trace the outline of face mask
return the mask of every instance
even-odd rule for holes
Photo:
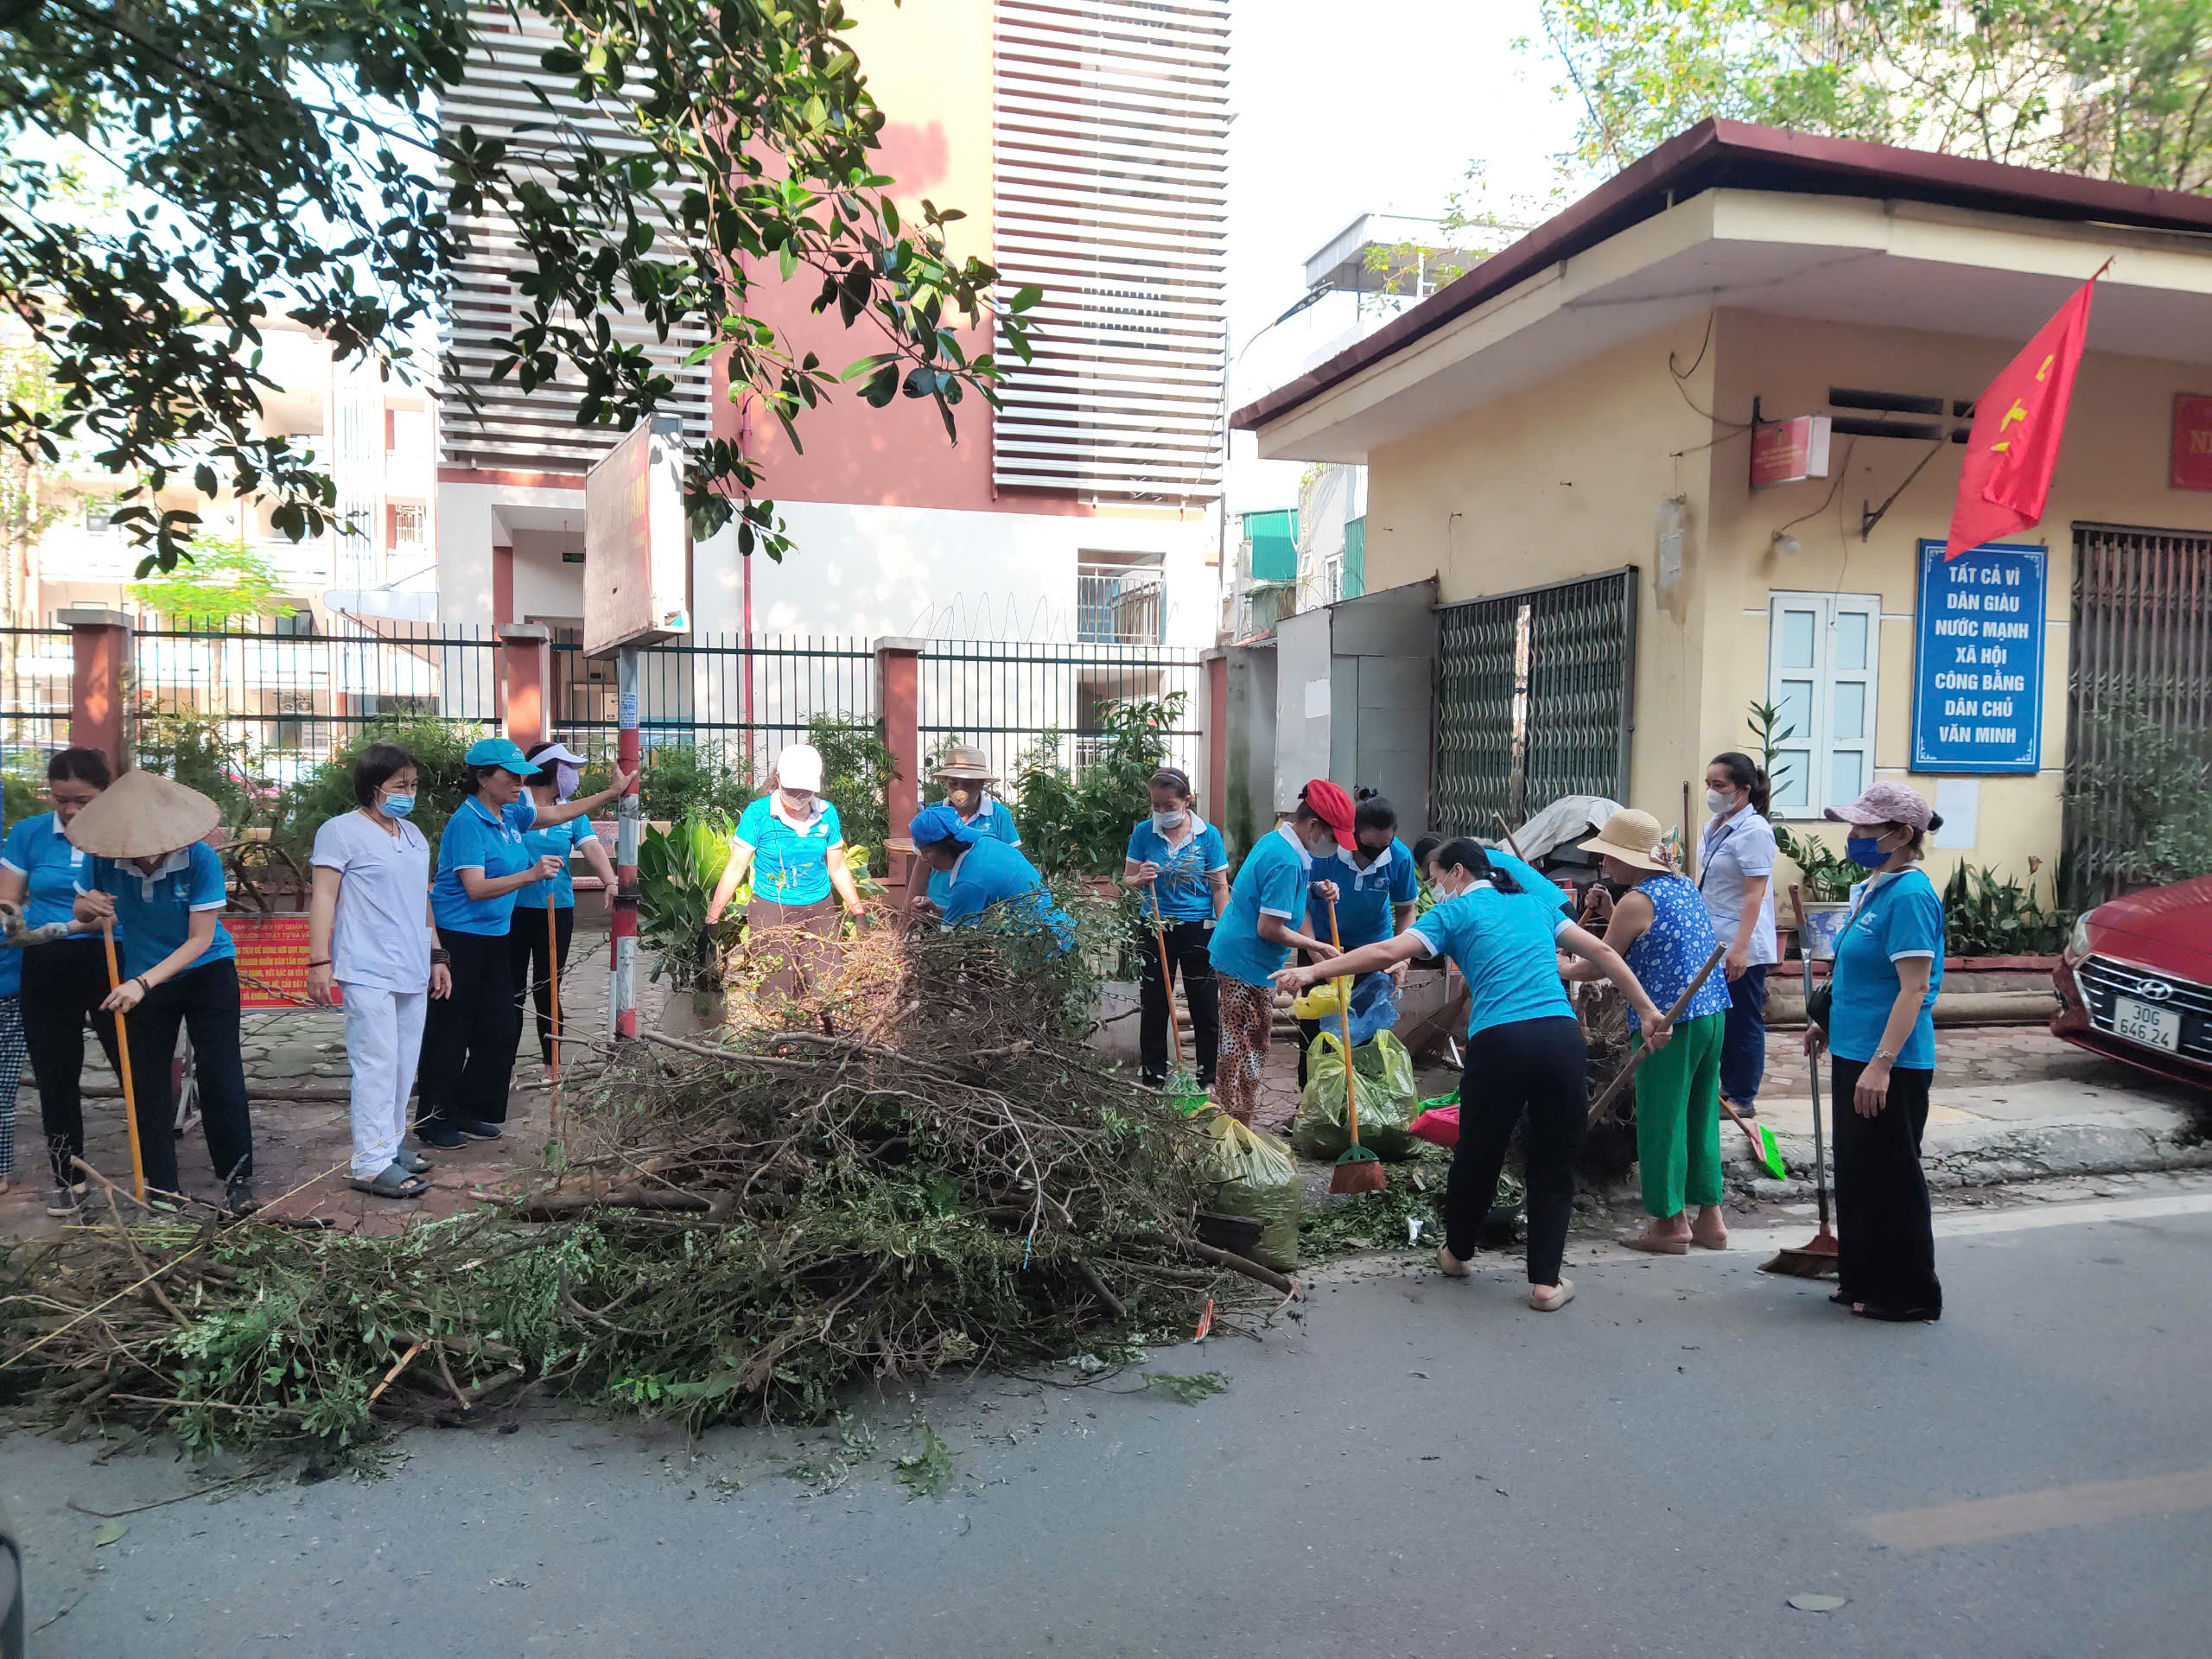
[[[1870,869],[1877,868],[1886,861],[1887,855],[1877,837],[1853,836],[1847,838],[1846,855],[1852,862]]]
[[[803,815],[811,812],[815,798],[811,791],[794,791],[786,790],[782,791],[782,797],[786,810],[797,815]]]
[[[1708,789],[1704,798],[1709,812],[1718,815],[1729,811],[1734,804],[1729,796],[1718,791]]]
[[[1304,842],[1307,852],[1313,859],[1329,858],[1340,849],[1333,834],[1325,832],[1319,837]]]
[[[1153,825],[1156,830],[1164,835],[1179,827],[1185,821],[1187,813],[1180,810],[1170,811],[1155,810],[1151,814]]]
[[[386,815],[394,818],[404,818],[411,813],[416,800],[416,794],[387,794],[381,800],[381,808]]]
[[[554,772],[556,800],[565,802],[573,796],[581,779],[581,768],[572,764],[556,762]]]

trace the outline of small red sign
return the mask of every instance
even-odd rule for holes
[[[2175,489],[2212,490],[2212,395],[2180,393],[2174,399],[2170,484]]]
[[[225,913],[221,922],[234,941],[240,985],[240,1007],[245,1011],[270,1011],[295,1007],[305,1001],[308,952],[308,917],[305,913]]]
[[[1827,416],[1808,416],[1782,422],[1759,423],[1753,430],[1751,456],[1751,486],[1755,489],[1827,476],[1831,423]]]

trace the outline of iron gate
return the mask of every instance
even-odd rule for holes
[[[2075,528],[2064,849],[2074,899],[2085,906],[2101,901],[2130,880],[2136,820],[2119,777],[2139,766],[2158,745],[2154,731],[2204,748],[2212,726],[2212,534],[2079,524]]]
[[[1514,824],[1561,795],[1590,793],[1623,799],[1628,788],[1639,572],[1630,566],[1595,575],[1440,607],[1431,806],[1434,825],[1441,834],[1493,835],[1499,817]]]

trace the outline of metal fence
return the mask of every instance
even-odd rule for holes
[[[1095,758],[1109,736],[1104,716],[1116,704],[1181,697],[1180,708],[1166,734],[1171,763],[1197,777],[1205,749],[1201,720],[1202,654],[1196,650],[1120,645],[932,640],[920,656],[918,734],[925,757],[931,760],[957,742],[983,748],[1001,778],[1014,778],[1025,760],[1052,760],[1077,770]]]
[[[72,705],[73,658],[73,635],[68,629],[0,628],[0,765],[29,773],[43,764],[44,756],[67,744]]]

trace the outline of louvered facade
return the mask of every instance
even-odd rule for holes
[[[444,466],[537,474],[582,474],[621,439],[620,428],[575,423],[583,387],[572,374],[524,394],[512,377],[493,382],[494,343],[511,334],[521,315],[510,274],[522,264],[511,219],[497,212],[463,220],[470,251],[457,270],[442,330],[442,346],[458,366],[457,385],[475,395],[476,408],[449,389],[441,406],[440,457]],[[550,27],[524,12],[524,31],[516,34],[512,14],[486,10],[479,13],[484,32],[467,82],[443,100],[441,125],[449,136],[466,124],[481,134],[507,137],[522,148],[547,136],[517,132],[518,126],[546,121],[531,87],[542,88],[564,114],[580,117],[582,109],[567,92],[570,83],[540,68],[540,56],[558,37]],[[711,371],[705,364],[686,368],[683,359],[705,340],[704,330],[677,333],[663,344],[649,324],[633,315],[611,318],[616,339],[641,346],[677,382],[677,395],[667,411],[681,416],[687,442],[702,443],[710,436]],[[640,149],[613,122],[594,116],[580,121],[595,142],[612,150]]]
[[[1029,314],[1035,361],[1012,374],[993,426],[993,479],[997,486],[1072,491],[1089,499],[1198,503],[1218,495],[1222,467],[1222,385],[1225,353],[1229,0],[996,0],[994,40],[994,259],[1005,278],[1001,298],[1033,283],[1044,297]]]

